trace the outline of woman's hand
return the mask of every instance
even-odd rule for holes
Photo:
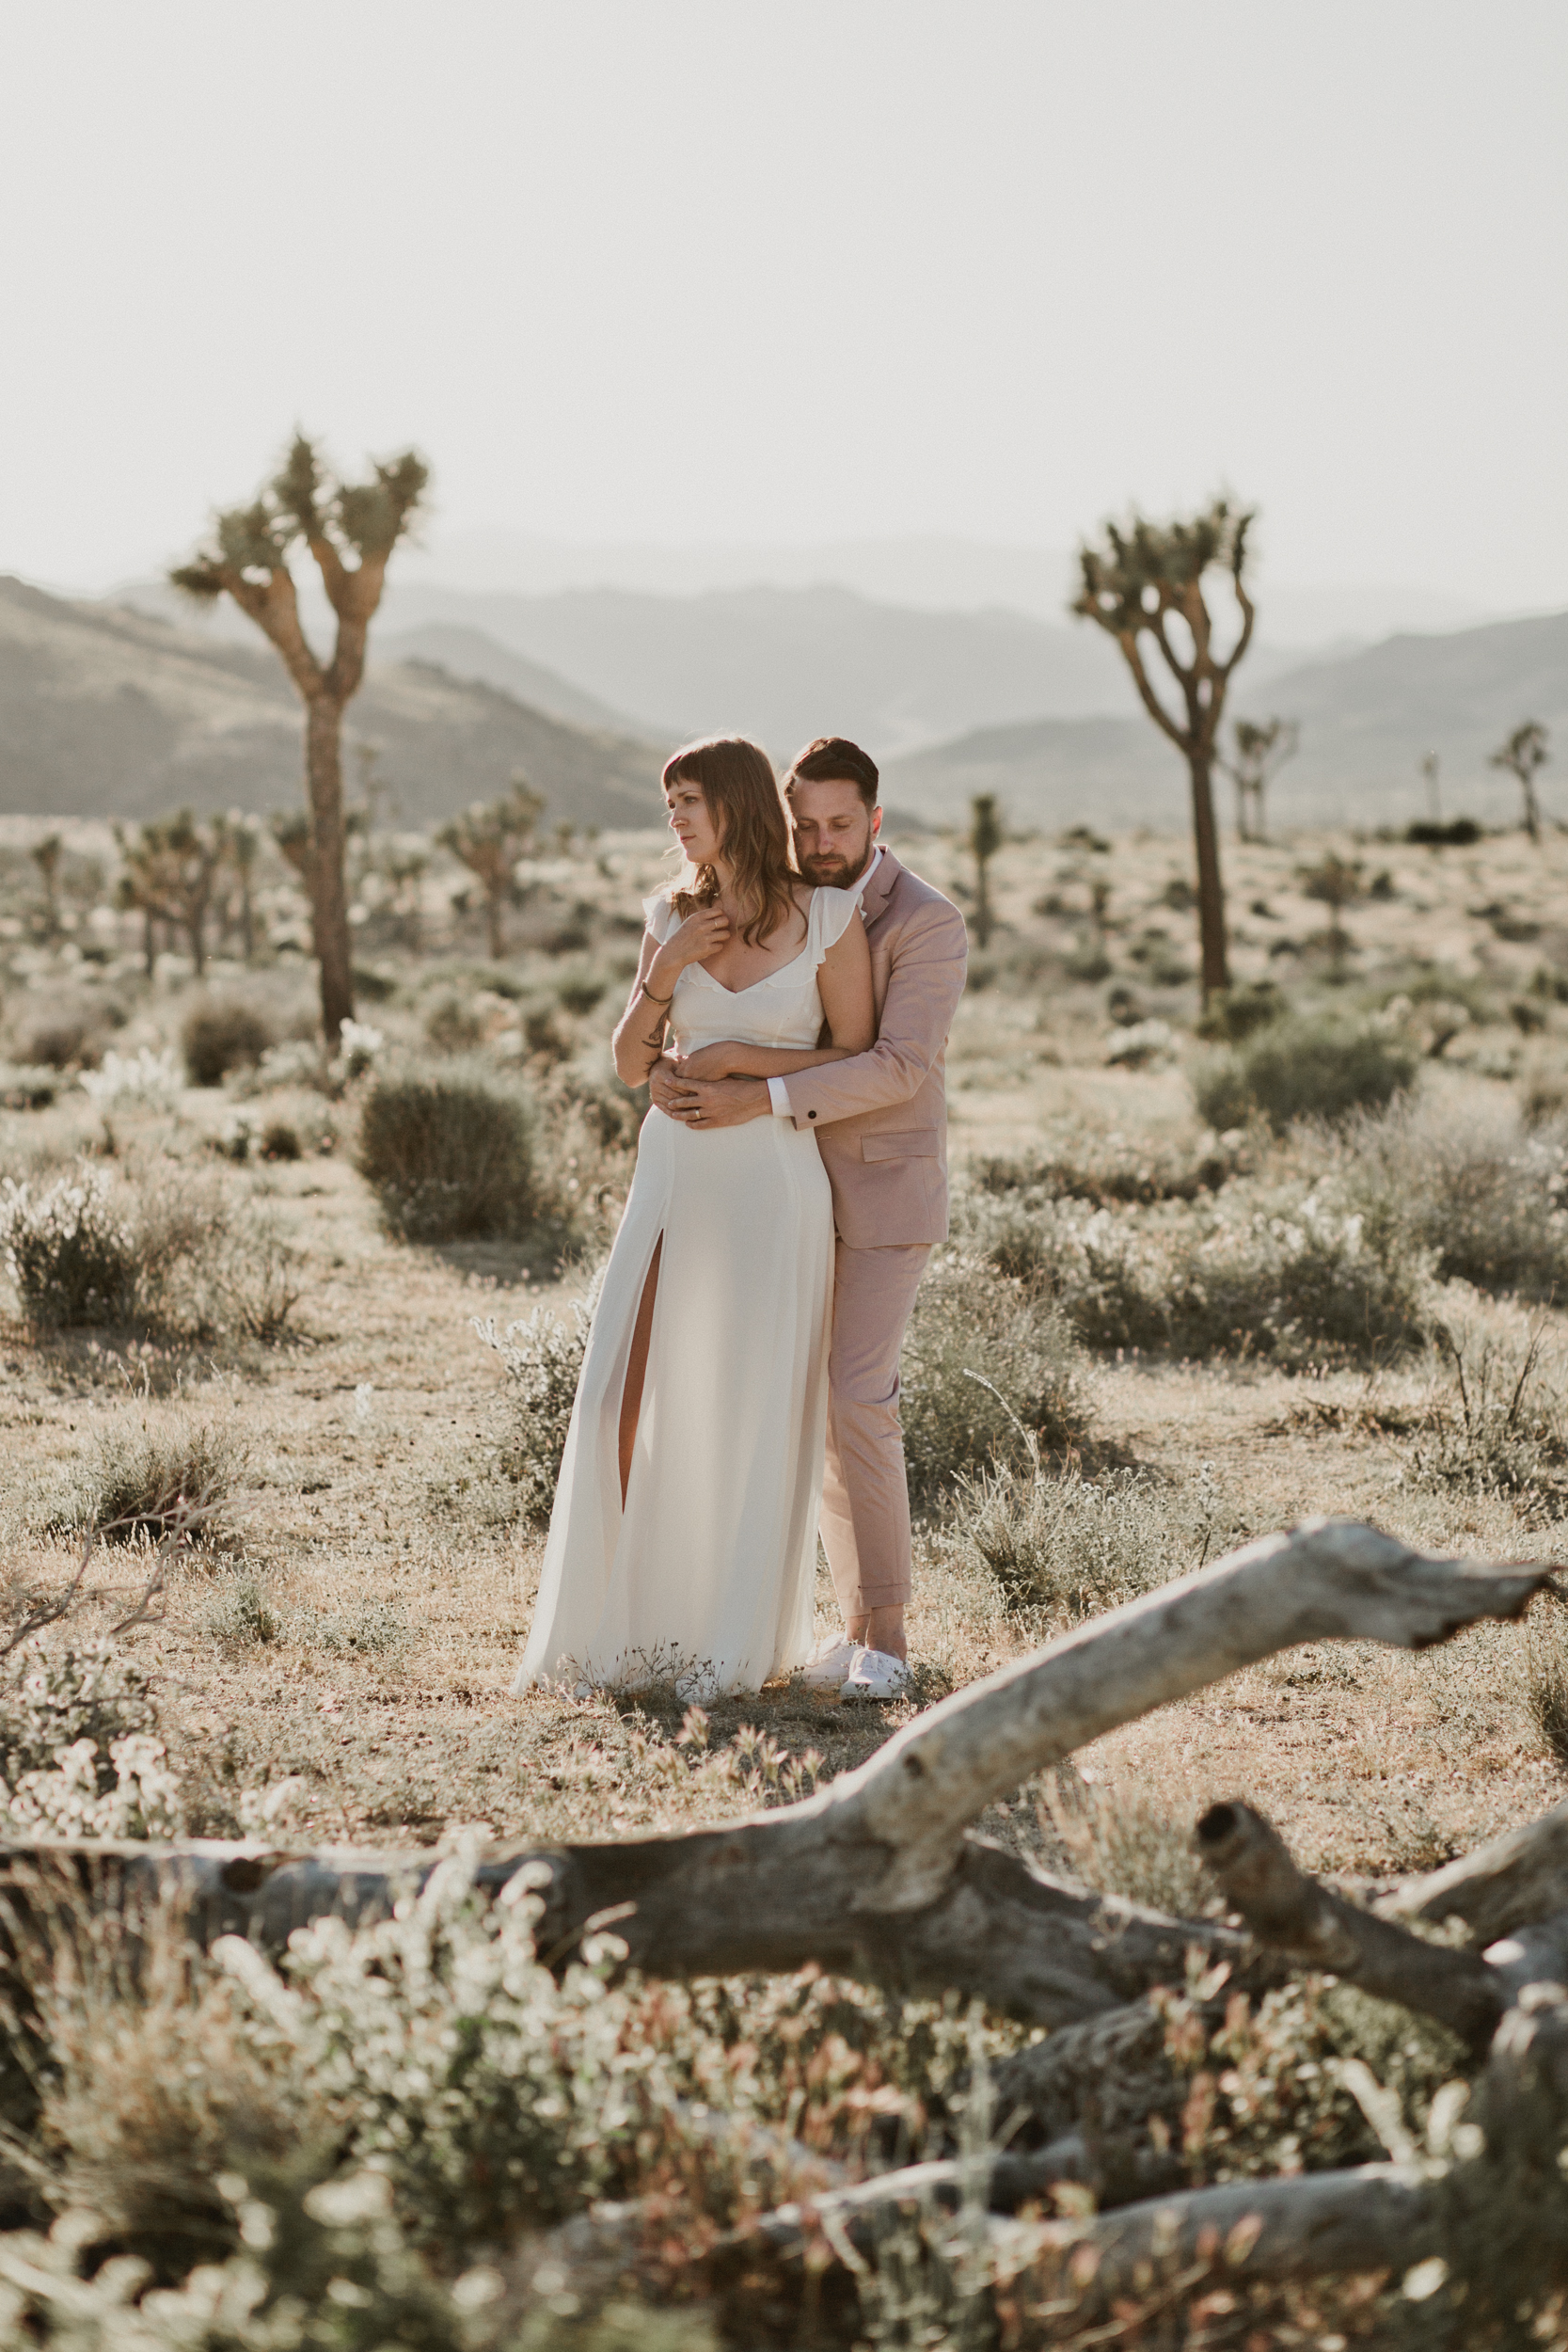
[[[720,952],[731,936],[731,923],[721,907],[702,907],[687,917],[659,949],[646,976],[645,985],[651,993],[660,998],[670,996],[682,970]]]
[[[674,1057],[675,1073],[683,1080],[707,1081],[734,1074],[737,1067],[737,1058],[744,1049],[722,1041],[699,1048],[689,1055]]]

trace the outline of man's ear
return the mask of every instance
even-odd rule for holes
[[[879,805],[871,810],[871,835],[874,841],[879,837],[882,821],[882,811]]]

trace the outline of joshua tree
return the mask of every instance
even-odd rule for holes
[[[1513,774],[1523,792],[1525,827],[1533,841],[1540,842],[1541,816],[1535,787],[1535,776],[1548,757],[1548,729],[1533,720],[1517,727],[1488,761],[1492,767]]]
[[[1299,726],[1295,722],[1275,717],[1262,724],[1241,719],[1233,724],[1234,755],[1228,761],[1222,757],[1218,762],[1230,776],[1236,788],[1238,839],[1259,841],[1266,839],[1264,800],[1267,785],[1299,747]]]
[[[1437,751],[1430,751],[1420,759],[1419,768],[1428,788],[1429,818],[1433,825],[1441,823],[1440,758]]]
[[[344,867],[344,823],[341,741],[343,709],[362,681],[369,625],[381,601],[388,561],[416,515],[428,481],[428,468],[413,451],[373,467],[373,479],[356,485],[328,479],[312,441],[297,434],[282,469],[252,505],[218,514],[211,543],[169,575],[174,585],[205,601],[228,593],[276,645],[306,708],[306,769],[310,853],[306,880],[310,892],[325,1035],[328,1048],[336,1047],[342,1020],[353,1013],[352,967]],[[304,539],[337,618],[335,649],[329,663],[319,660],[303,633],[289,551],[295,539]]]
[[[437,840],[474,873],[483,890],[489,956],[499,961],[504,953],[502,911],[513,891],[515,864],[531,846],[545,802],[518,774],[514,779],[508,794],[489,804],[474,803],[461,817],[438,832]]]
[[[971,802],[972,820],[967,845],[974,860],[976,878],[976,901],[974,930],[980,947],[987,947],[994,925],[990,895],[989,869],[990,860],[1003,843],[1004,835],[993,794],[974,795]]]
[[[1198,889],[1203,998],[1228,985],[1223,890],[1211,775],[1228,682],[1250,642],[1256,614],[1243,580],[1252,511],[1234,512],[1223,498],[1194,518],[1157,525],[1136,515],[1126,530],[1107,524],[1104,548],[1080,548],[1082,589],[1071,610],[1094,620],[1117,641],[1146,710],[1185,757],[1190,778]],[[1203,575],[1214,564],[1227,571],[1243,620],[1229,655],[1218,658],[1212,641],[1212,622],[1203,596]],[[1141,639],[1151,637],[1180,696],[1183,717],[1173,716],[1156,691],[1145,661]],[[1171,615],[1182,624],[1186,646],[1171,640]]]
[[[58,936],[61,929],[58,895],[58,871],[63,850],[63,837],[57,833],[50,833],[32,846],[29,854],[40,873],[43,886],[45,939],[52,944]]]
[[[247,965],[253,959],[256,942],[253,872],[260,847],[260,832],[257,820],[233,810],[226,822],[228,862],[233,876],[243,960]]]
[[[202,977],[206,959],[205,925],[216,877],[230,850],[229,828],[224,818],[214,818],[205,827],[198,825],[188,809],[174,816],[141,825],[133,837],[117,825],[115,834],[124,866],[119,886],[120,903],[143,913],[149,972],[152,964],[152,923],[155,918],[184,931],[198,980]]]
[[[1341,978],[1346,956],[1352,944],[1341,920],[1343,909],[1362,896],[1361,866],[1342,859],[1337,852],[1328,852],[1317,866],[1303,870],[1300,879],[1304,895],[1327,906],[1330,911],[1329,944],[1333,977]]]

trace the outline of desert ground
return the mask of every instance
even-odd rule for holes
[[[426,1844],[477,1821],[499,1838],[546,1832],[604,1835],[744,1809],[768,1776],[752,1761],[752,1732],[826,1773],[860,1758],[914,1707],[1021,1654],[1041,1632],[956,1540],[953,1497],[924,1498],[911,1634],[916,1698],[871,1712],[812,1698],[790,1681],[712,1708],[707,1740],[735,1761],[729,1774],[674,1770],[683,1710],[669,1687],[589,1698],[507,1694],[537,1579],[543,1531],[519,1520],[504,1468],[511,1414],[504,1363],[474,1327],[570,1312],[610,1231],[626,1151],[598,1151],[595,1209],[554,1263],[534,1238],[416,1244],[390,1236],[353,1160],[358,1076],[332,1092],[240,1071],[228,1088],[182,1086],[160,1104],[85,1094],[68,1063],[53,1101],[0,1119],[0,1167],[37,1189],[77,1163],[209,1184],[269,1218],[294,1256],[295,1301],[277,1337],[36,1328],[13,1298],[5,1333],[7,1568],[14,1624],[72,1577],[103,1467],[127,1440],[210,1432],[225,1489],[125,1645],[155,1680],[163,1733],[198,1827],[234,1831],[236,1792],[272,1791],[274,1829],[329,1843]],[[1243,1792],[1272,1814],[1311,1865],[1380,1879],[1432,1863],[1552,1802],[1564,1772],[1530,1697],[1539,1628],[1485,1630],[1426,1659],[1357,1649],[1294,1654],[1116,1735],[1081,1759],[1085,1772],[1180,1831],[1212,1796]],[[1069,1136],[1124,1161],[1199,1150],[1187,848],[1179,838],[1080,835],[1008,842],[992,867],[997,927],[955,1024],[949,1063],[954,1176]],[[1568,1067],[1568,1018],[1546,981],[1568,961],[1568,841],[1501,833],[1459,849],[1323,836],[1226,847],[1237,979],[1362,1014],[1424,977],[1427,999],[1452,987],[1462,1027],[1416,1074],[1418,1101],[1447,1123],[1548,1120]],[[1081,1470],[1140,1470],[1175,1497],[1206,1496],[1205,1553],[1318,1512],[1363,1517],[1427,1549],[1542,1558],[1560,1543],[1554,1487],[1423,1476],[1413,1434],[1453,1384],[1433,1347],[1283,1370],[1267,1358],[1114,1347],[1085,1357]],[[662,870],[654,834],[614,836],[536,864],[535,898],[577,908],[583,942],[562,953],[523,944],[499,975],[459,939],[420,958],[388,944],[375,956],[377,1064],[452,1044],[527,1083],[571,1063],[603,1073],[639,898]],[[13,824],[10,969],[4,1008],[12,1070],[30,1070],[39,1032],[63,1012],[86,1025],[84,1059],[173,1048],[196,998],[262,1004],[279,1034],[309,1025],[309,975],[287,950],[252,973],[219,958],[198,992],[175,953],[147,980],[127,934],[89,911],[72,939],[28,941],[23,826]],[[70,1612],[41,1638],[57,1646],[104,1632],[127,1613],[150,1572],[142,1542],[99,1542]],[[1446,1307],[1506,1346],[1539,1326],[1548,1384],[1562,1326],[1557,1307],[1453,1286]],[[1339,964],[1303,878],[1332,854],[1359,870]],[[519,1033],[520,1008],[597,961],[606,993],[576,1015],[556,1005],[543,1054]],[[973,902],[973,864],[960,837],[921,834],[899,844],[911,866]],[[1060,1859],[1061,1827],[1034,1788],[994,1827]],[[293,1127],[302,1156],[262,1159],[257,1139],[268,1120]],[[1106,1059],[1138,1022],[1164,1024],[1142,1058]],[[1191,1568],[1176,1527],[1151,1576]]]
[[[1187,1979],[1063,2027],[822,1973],[672,1983],[619,1974],[613,1931],[552,1977],[526,1906],[475,1903],[467,1873],[497,1841],[610,1840],[735,1820],[810,1793],[949,1693],[1259,1536],[1324,1513],[1369,1521],[1428,1554],[1552,1563],[1568,1518],[1568,837],[1500,832],[1434,847],[1347,833],[1226,845],[1234,985],[1200,1017],[1188,849],[1174,835],[1008,837],[990,866],[988,913],[963,834],[903,833],[898,851],[965,907],[974,944],[949,1053],[954,1231],[928,1268],[903,1361],[904,1422],[918,1518],[910,1694],[890,1707],[847,1705],[782,1677],[758,1692],[686,1705],[671,1661],[631,1688],[513,1695],[591,1291],[628,1182],[641,1106],[612,1076],[607,1042],[664,853],[656,833],[556,837],[521,862],[491,930],[468,878],[424,835],[355,836],[357,1021],[323,1060],[298,884],[261,834],[246,909],[219,897],[201,944],[121,905],[108,833],[9,822],[0,836],[0,1405],[6,1441],[0,1767],[7,1840],[214,1838],[451,1858],[386,1921],[320,1923],[270,1961],[231,1936],[198,1957],[175,1907],[128,1923],[21,1870],[1,1889],[0,2342],[505,2352],[922,2344],[1245,2347],[1568,2341],[1550,2278],[1512,2306],[1552,2230],[1497,2217],[1557,2210],[1558,2172],[1523,2206],[1463,2117],[1479,2061],[1448,2029],[1323,1976],[1230,1991],[1190,1939],[1234,1934],[1192,1831],[1214,1800],[1243,1798],[1274,1821],[1300,1863],[1365,1904],[1559,1804],[1568,1771],[1568,1640],[1556,1598],[1420,1653],[1341,1641],[1304,1645],[1125,1724],[988,1809],[977,1827],[1057,1875],[1184,1921]],[[1247,2270],[1255,2222],[1102,2277],[1091,2234],[1139,2199],[1357,2166],[1419,2146],[1457,2151],[1481,2187],[1442,2249]],[[752,2225],[873,2172],[1056,2146],[1067,2117],[1085,2146],[1032,2219],[913,2196],[846,2240],[764,2261]]]

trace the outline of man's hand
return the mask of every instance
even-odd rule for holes
[[[703,1081],[674,1075],[660,1078],[653,1100],[669,1116],[699,1131],[741,1124],[759,1117],[772,1116],[771,1102],[765,1079],[739,1077]]]

